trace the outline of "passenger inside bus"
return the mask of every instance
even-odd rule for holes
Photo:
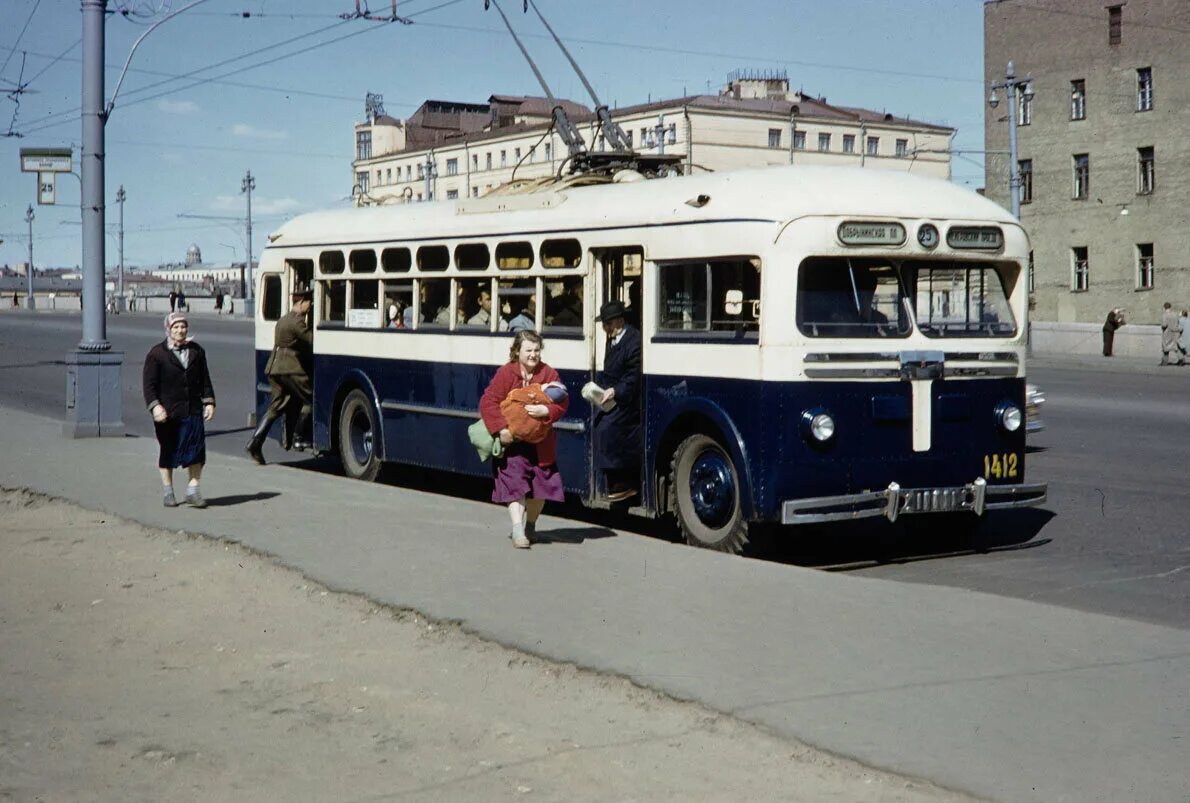
[[[800,275],[798,322],[803,333],[819,337],[886,337],[908,333],[909,325],[901,311],[899,284],[894,267],[887,265],[861,265],[849,260],[839,265],[840,260],[807,261]],[[893,321],[881,310],[881,305],[897,318]]]

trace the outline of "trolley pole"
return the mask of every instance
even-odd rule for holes
[[[31,203],[27,209],[25,219],[28,225],[29,251],[27,271],[27,289],[26,308],[34,311],[36,307],[34,295],[33,240],[33,227],[34,213]]]
[[[242,191],[246,194],[247,204],[246,227],[246,261],[245,270],[246,284],[244,294],[244,313],[252,313],[254,309],[254,283],[252,261],[253,263],[251,193],[255,186],[255,180],[249,169],[242,181]]]
[[[118,249],[119,253],[118,278],[115,310],[123,312],[125,308],[124,263],[124,203],[126,199],[125,189],[120,184],[116,197],[119,207]]]

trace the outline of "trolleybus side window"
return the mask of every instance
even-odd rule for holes
[[[344,254],[340,251],[324,251],[319,256],[319,269],[322,274],[343,274],[345,266]]]
[[[490,331],[493,314],[491,278],[475,279],[456,279],[458,287],[457,298],[457,327],[472,330]]]
[[[570,275],[558,278],[549,277],[544,280],[545,308],[544,328],[552,335],[581,335],[583,330],[584,310],[584,277],[580,275]]]
[[[350,282],[350,313],[348,324],[353,328],[379,328],[383,325],[382,312],[379,305],[379,282],[373,278],[368,280],[354,280]]]
[[[911,261],[903,264],[902,271],[906,283],[912,290],[914,313],[919,329],[928,337],[1006,337],[1014,335],[1017,329],[1009,301],[1010,289],[1005,286],[1004,276],[995,264],[986,262],[935,262]]]
[[[262,299],[262,318],[267,321],[278,321],[282,315],[282,278],[280,274],[268,274],[264,276]]]
[[[497,267],[502,270],[518,270],[531,268],[534,263],[533,246],[527,242],[501,242],[496,247],[496,257]]]
[[[541,246],[541,257],[542,265],[548,269],[565,269],[576,268],[581,265],[582,253],[582,247],[578,240],[572,239],[558,239],[556,240],[545,240]]]
[[[320,303],[322,323],[343,324],[346,319],[346,281],[339,279],[332,280],[323,278],[320,283],[322,289]],[[323,275],[338,275],[344,272],[346,265],[344,254],[340,251],[324,251],[319,254],[319,272]]]
[[[658,266],[660,283],[660,301],[659,328],[660,332],[699,334],[714,332],[730,332],[748,339],[757,339],[759,331],[760,301],[760,263],[758,258],[744,258],[662,264]]]
[[[454,255],[456,267],[461,271],[479,271],[486,270],[490,264],[490,254],[488,246],[483,243],[467,243],[456,246]]]
[[[450,250],[445,246],[436,245],[432,246],[420,246],[417,251],[417,266],[420,271],[439,272],[447,270],[450,262]]]
[[[406,328],[405,310],[413,310],[413,282],[409,280],[396,281],[387,279],[384,283],[384,298],[386,322],[386,326],[393,328]]]
[[[451,280],[444,278],[427,279],[421,278],[417,280],[419,302],[417,313],[417,325],[410,328],[425,329],[444,328],[449,326],[450,320],[450,296]]]
[[[411,265],[411,254],[408,248],[385,248],[381,254],[381,261],[384,272],[389,273],[404,273],[409,272]]]
[[[350,272],[355,273],[375,273],[377,264],[375,251],[370,249],[363,250],[353,250],[350,254]]]
[[[529,277],[524,279],[499,279],[497,302],[501,322],[498,328],[515,332],[525,329],[537,329],[537,280]]]
[[[907,296],[902,286],[896,265],[887,259],[819,257],[812,257],[803,261],[799,269],[796,311],[798,329],[808,337],[874,338],[879,337],[905,337],[911,332],[912,324],[907,308]]]

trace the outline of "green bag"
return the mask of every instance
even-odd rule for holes
[[[480,461],[486,461],[491,458],[499,458],[503,452],[503,445],[498,437],[492,436],[483,420],[480,419],[468,427],[467,433],[471,444],[476,448]]]

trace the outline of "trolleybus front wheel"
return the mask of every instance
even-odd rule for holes
[[[688,436],[678,445],[671,462],[671,484],[675,501],[674,505],[677,521],[686,542],[691,545],[723,552],[740,553],[748,542],[748,526],[741,511],[738,475],[727,452],[714,439],[702,434]]]
[[[338,429],[340,458],[345,474],[352,478],[370,482],[376,480],[381,468],[381,461],[376,452],[376,439],[379,433],[371,400],[363,391],[357,389],[350,392],[341,406]]]

